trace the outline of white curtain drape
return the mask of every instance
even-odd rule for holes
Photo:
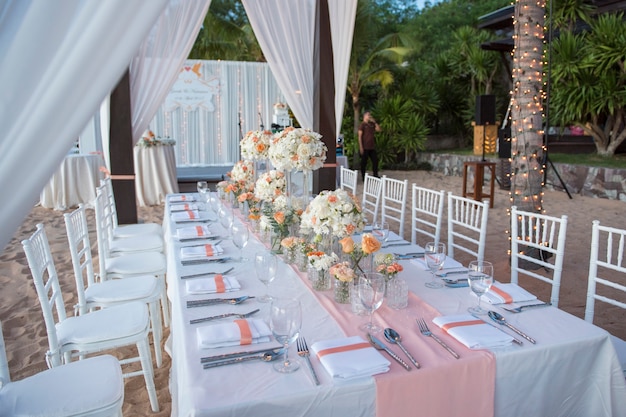
[[[4,0],[0,5],[0,124],[0,188],[5,198],[0,206],[0,247],[4,247],[35,202],[40,192],[89,120],[98,109],[103,99],[116,84],[167,3],[167,0],[136,1],[120,0],[93,1],[85,0],[65,0],[61,2],[32,0]]]
[[[133,144],[138,141],[164,100],[176,78],[196,39],[210,4],[212,0],[171,0],[150,32],[148,36],[142,43],[130,66],[130,74]]]
[[[314,92],[313,71],[313,61],[316,5],[316,0],[242,0],[249,20],[267,61],[289,105],[300,125],[305,128],[313,128],[313,96]]]
[[[347,87],[347,82],[354,28],[358,0],[328,0],[332,39],[334,67],[335,93],[336,131],[336,137],[340,135]]]

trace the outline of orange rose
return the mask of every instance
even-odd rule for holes
[[[362,248],[363,252],[369,255],[377,251],[381,248],[381,244],[372,234],[368,233],[367,233],[363,235],[362,240]]]
[[[356,228],[355,227],[353,224],[350,224],[346,225],[346,232],[349,234],[353,234]]]
[[[275,221],[279,224],[283,224],[285,220],[285,216],[284,212],[280,211],[279,211],[275,213],[273,217]]]
[[[328,197],[328,201],[331,203],[335,203],[337,201],[337,197],[335,195],[331,195]]]
[[[345,253],[352,253],[354,250],[354,243],[353,238],[349,236],[339,240],[339,242],[342,247],[342,251]]]
[[[264,152],[266,147],[265,144],[262,143],[258,143],[256,146],[257,153],[258,152]]]

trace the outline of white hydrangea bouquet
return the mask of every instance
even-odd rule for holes
[[[283,172],[275,170],[270,170],[269,172],[261,174],[255,184],[255,197],[264,201],[274,201],[276,198],[285,194],[286,182],[285,174]]]
[[[261,131],[248,131],[240,143],[240,146],[242,158],[246,160],[254,160],[267,159],[271,141],[273,140],[273,134],[268,130]]]
[[[243,182],[247,184],[254,184],[254,165],[251,161],[241,160],[234,165],[232,170],[227,174],[231,179],[232,181],[239,182]]]
[[[309,252],[308,257],[309,263],[314,270],[319,271],[325,271],[330,270],[331,267],[338,262],[338,257],[335,253],[327,254],[321,251]]]
[[[283,171],[313,171],[322,167],[326,159],[327,148],[321,139],[321,135],[308,129],[288,127],[282,131],[275,134],[270,146],[268,154],[270,161],[276,169]]]
[[[332,191],[323,191],[313,199],[302,215],[301,222],[301,228],[305,231],[312,231],[318,235],[330,235],[341,238],[362,231],[365,223],[364,216],[358,203],[352,195],[342,189]]]

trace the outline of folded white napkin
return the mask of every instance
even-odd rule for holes
[[[169,202],[173,203],[174,202],[190,202],[195,201],[195,197],[193,195],[189,194],[180,194],[182,195],[178,195],[170,196],[169,201]]]
[[[503,283],[493,283],[491,287],[482,297],[491,304],[504,304],[531,301],[536,300],[537,297],[515,284],[511,283],[501,284]]]
[[[181,221],[199,219],[199,211],[197,210],[187,210],[185,211],[173,212],[171,215],[171,219],[174,221]]]
[[[186,281],[186,289],[188,294],[198,294],[219,293],[237,291],[241,289],[240,284],[236,278],[225,276],[219,274],[212,277],[191,279]]]
[[[181,254],[181,260],[198,259],[214,256],[221,255],[223,252],[221,245],[204,244],[206,245],[201,245],[189,247],[182,247],[180,252]]]
[[[194,203],[183,203],[181,204],[172,204],[170,207],[170,211],[172,212],[185,211],[198,210],[198,205]]]
[[[500,330],[471,315],[465,314],[459,315],[441,316],[433,319],[433,323],[445,330],[450,335],[469,348],[474,349],[479,349],[492,348],[510,345],[513,339],[512,337]]]
[[[184,227],[177,229],[177,235],[178,239],[189,239],[201,237],[211,236],[211,233],[207,225],[197,225],[195,226],[190,226]]]
[[[270,342],[271,331],[267,324],[261,319],[244,319],[226,323],[221,323],[200,327],[196,330],[199,348],[215,348],[229,346],[245,345],[257,343]]]
[[[460,270],[468,270],[461,263],[457,261],[452,258],[446,257],[441,272],[448,272]],[[425,258],[414,258],[410,262],[424,270],[429,270]]]
[[[334,378],[344,380],[375,375],[381,373],[388,372],[391,363],[367,342],[357,335],[352,337],[321,341],[314,343],[311,347],[311,351],[320,361],[328,373]]]

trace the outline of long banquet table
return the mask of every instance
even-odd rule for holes
[[[203,370],[200,361],[201,357],[241,350],[243,348],[198,349],[194,325],[189,324],[190,319],[229,312],[245,312],[260,308],[255,317],[267,319],[269,305],[250,300],[236,306],[227,305],[192,308],[186,308],[186,300],[222,297],[226,295],[188,295],[182,275],[235,268],[232,274],[240,281],[242,289],[226,296],[263,295],[266,288],[256,279],[253,262],[182,266],[179,259],[180,247],[199,243],[198,241],[181,243],[175,237],[176,228],[200,223],[177,224],[171,221],[169,207],[166,203],[164,223],[167,238],[168,274],[168,295],[172,304],[172,319],[169,346],[172,359],[170,386],[173,416],[394,416],[398,415],[507,417],[522,416],[626,416],[626,384],[608,333],[597,327],[556,308],[549,307],[512,314],[492,305],[511,323],[524,330],[538,341],[536,345],[528,343],[490,350],[470,350],[429,323],[432,330],[461,355],[457,361],[432,340],[420,335],[414,319],[424,316],[429,322],[434,316],[462,313],[477,301],[467,288],[427,289],[424,284],[431,276],[409,261],[402,261],[405,270],[400,275],[408,281],[411,292],[408,309],[396,311],[384,305],[375,314],[374,319],[380,326],[396,328],[403,335],[403,343],[421,364],[421,368],[407,372],[392,360],[390,372],[371,377],[338,382],[330,377],[317,359],[312,356],[311,360],[321,380],[320,387],[314,384],[305,365],[292,374],[278,374],[270,364],[260,362],[239,364]],[[302,274],[297,274],[291,266],[279,261],[279,271],[269,290],[271,295],[300,298],[303,308],[302,333],[310,346],[317,341],[356,335],[365,336],[356,328],[367,318],[354,315],[349,306],[333,303],[332,291],[315,292]],[[255,252],[268,249],[252,235],[243,255],[252,258]],[[228,239],[221,242],[226,255],[238,256],[238,250]],[[418,249],[415,245],[388,247],[387,252],[408,253]],[[226,235],[219,223],[209,223],[212,233]],[[391,349],[403,356],[397,346],[389,345]],[[296,357],[296,348],[291,346],[290,356]],[[250,349],[265,346],[253,344]],[[399,239],[395,234],[390,241]]]

